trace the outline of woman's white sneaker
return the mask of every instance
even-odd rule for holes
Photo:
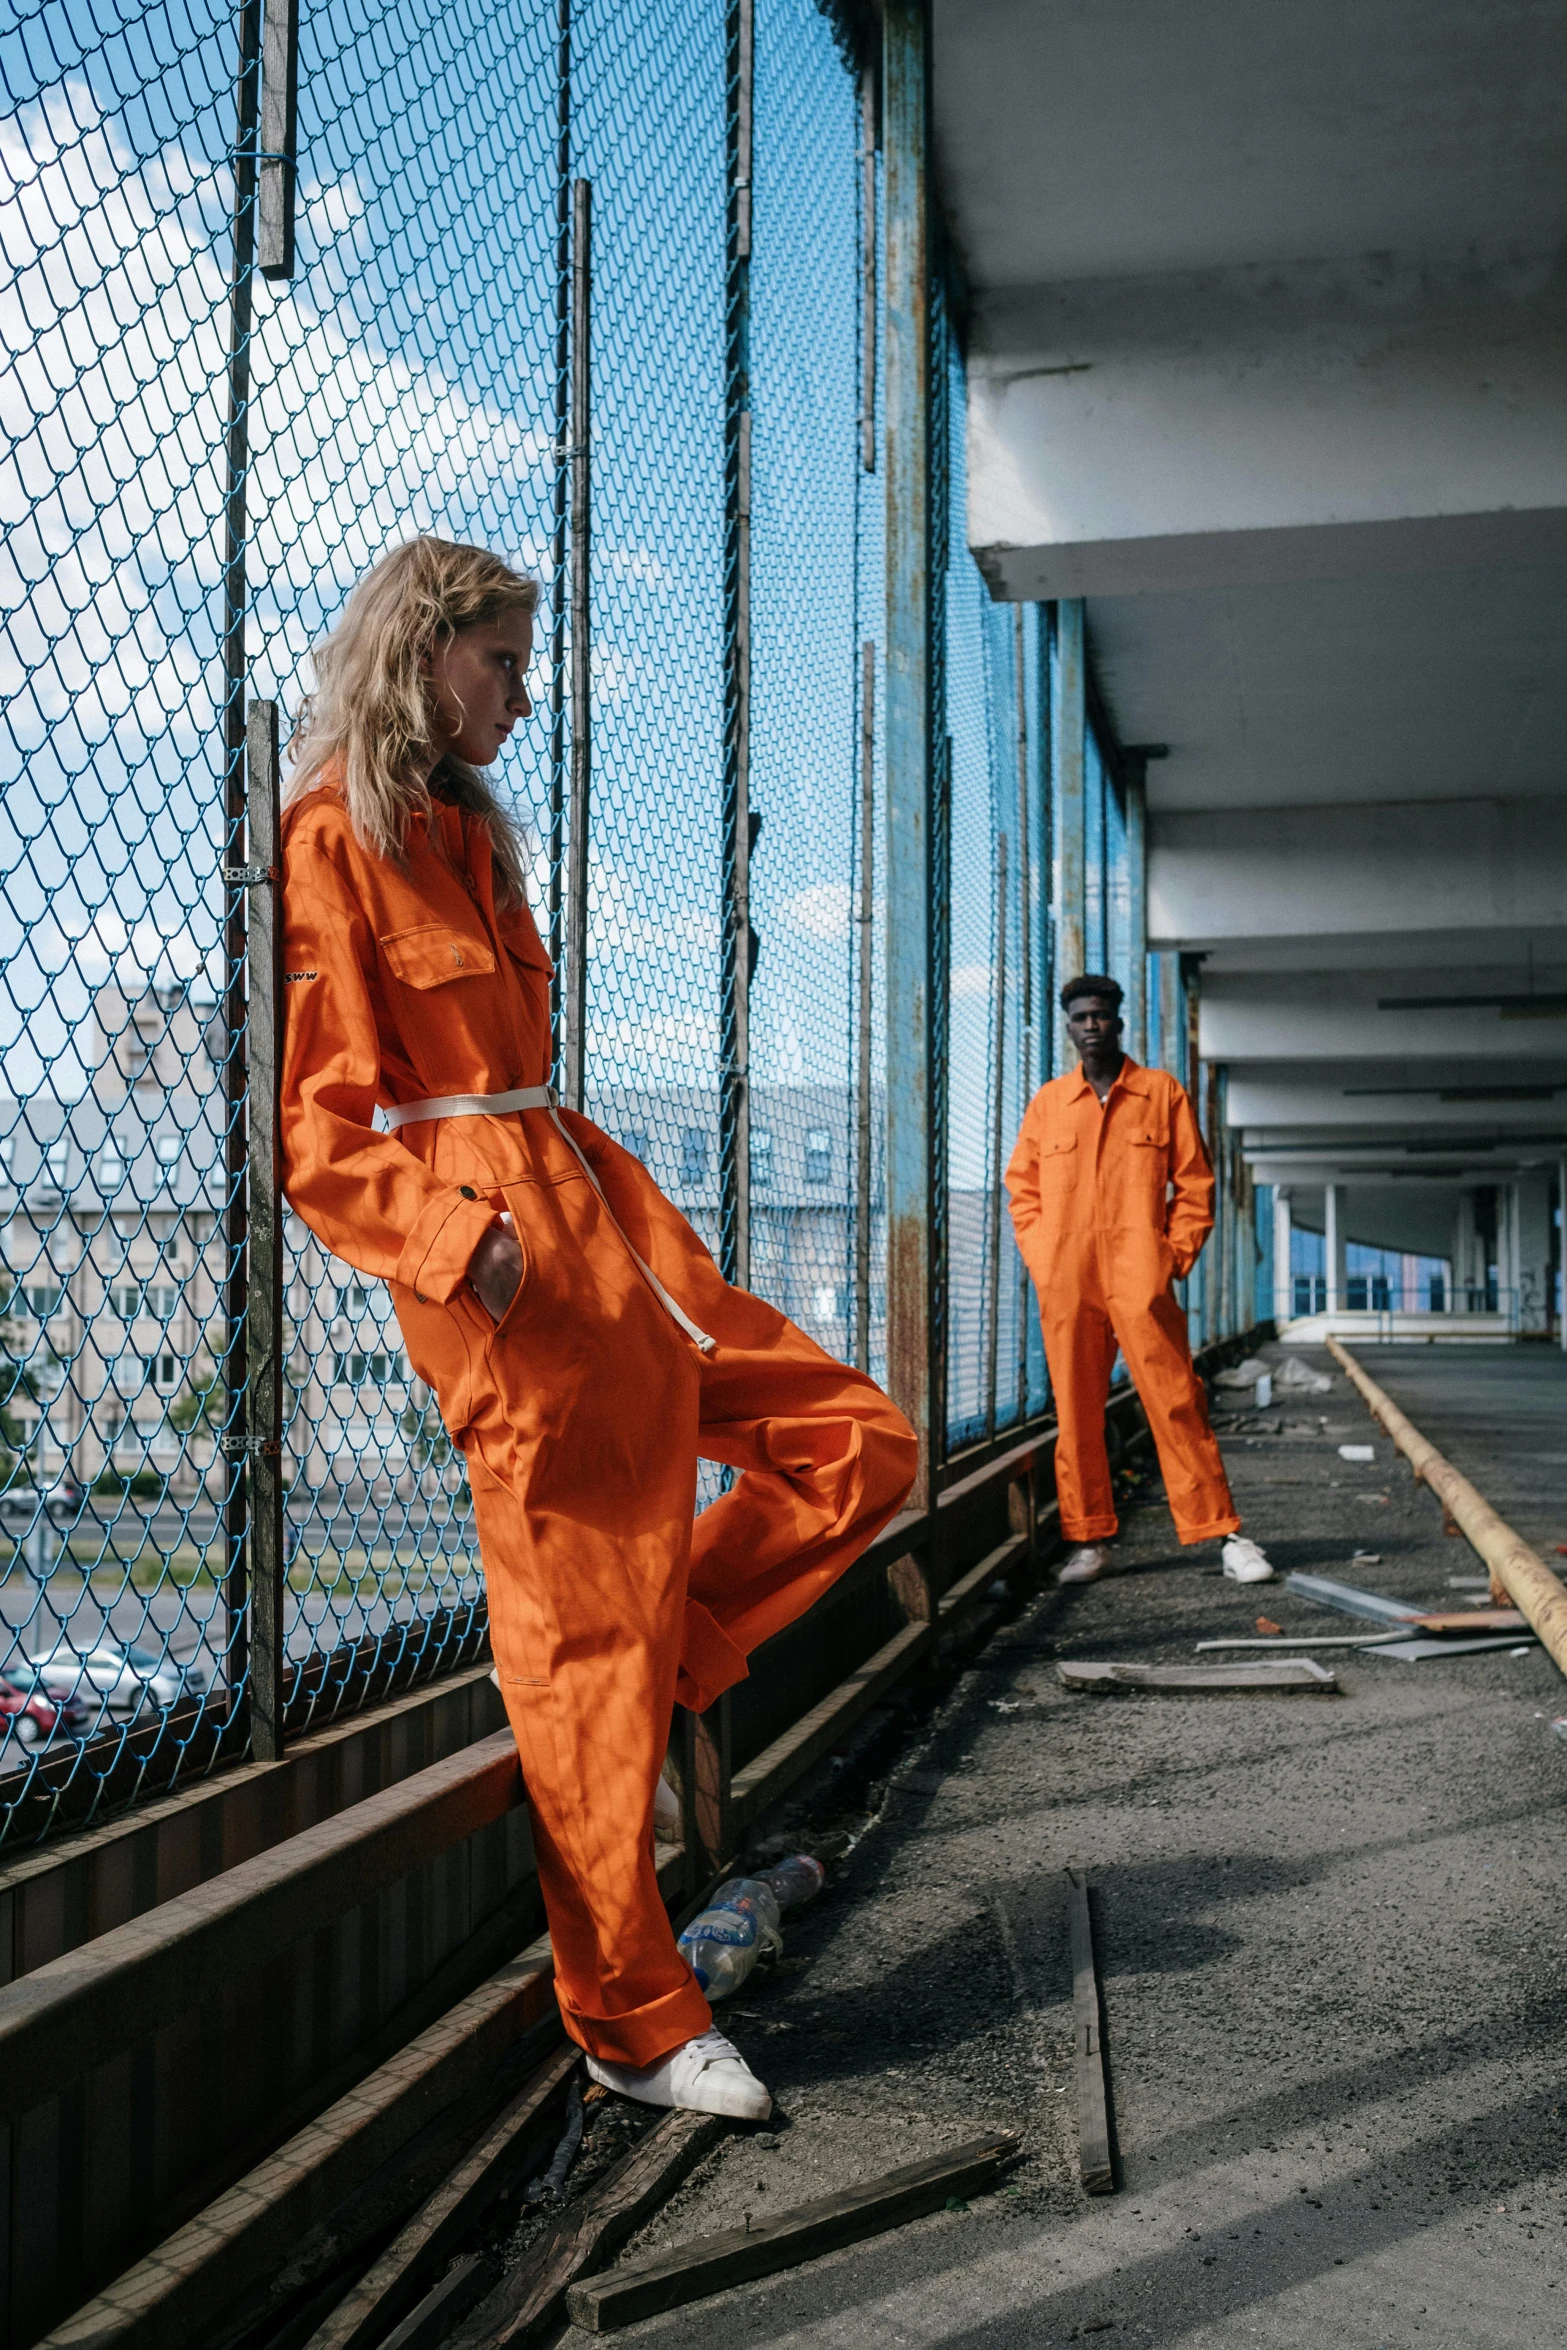
[[[1222,1570],[1225,1576],[1241,1584],[1256,1583],[1274,1578],[1274,1570],[1257,1544],[1244,1536],[1232,1535],[1225,1540],[1222,1552]]]
[[[1091,1582],[1113,1568],[1113,1554],[1108,1544],[1089,1544],[1074,1549],[1059,1571],[1057,1578],[1058,1584],[1077,1584]]]
[[[710,2028],[647,2068],[635,2068],[586,2057],[589,2076],[602,2086],[640,2102],[750,2121],[765,2120],[772,2111],[772,2096],[754,2076],[734,2046],[718,2030]]]

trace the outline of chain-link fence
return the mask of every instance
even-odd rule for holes
[[[511,0],[504,8],[332,0],[289,3],[21,0],[1,38],[0,363],[4,370],[4,665],[0,1162],[0,1770],[10,1834],[38,1832],[247,1748],[247,1606],[257,1561],[249,1484],[244,885],[244,721],[257,697],[297,712],[315,643],[368,563],[416,530],[492,544],[542,579],[534,722],[505,753],[499,777],[530,829],[539,927],[582,992],[580,1072],[570,1066],[568,991],[558,985],[558,1080],[647,1165],[721,1259],[834,1352],[886,1375],[882,346],[884,249],[874,61],[812,0]],[[1046,1406],[1044,1363],[999,1188],[1022,1109],[1056,1056],[1050,615],[990,603],[965,545],[962,356],[941,280],[933,284],[936,700],[935,1318],[946,1368],[948,1448],[1011,1428]],[[281,1663],[291,1728],[480,1653],[486,1617],[463,1468],[407,1362],[387,1297],[287,1219]],[[1137,953],[1123,807],[1085,721],[1090,807],[1085,940],[1119,974]],[[1149,1049],[1183,1067],[1186,1018],[1170,973],[1149,958]],[[572,566],[577,572],[585,691],[573,699]],[[570,890],[573,809],[588,847],[582,904]]]

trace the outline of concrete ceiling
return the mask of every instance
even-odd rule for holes
[[[1555,1156],[1567,1137],[1567,1016],[1519,1024],[1499,1008],[1393,1014],[1378,1008],[1393,993],[1567,991],[1567,504],[1567,9],[1557,0],[1407,0],[1267,7],[1236,0],[935,0],[935,121],[941,201],[970,285],[970,543],[999,596],[1083,596],[1097,680],[1121,741],[1170,746],[1149,769],[1151,920],[1164,943],[1204,954],[1204,1050],[1231,1067],[1232,1113],[1265,1180],[1348,1180],[1382,1246],[1414,1186],[1428,1240],[1438,1194]],[[1515,1104],[1475,1098],[1511,1084],[1551,1090]]]
[[[1567,175],[1562,172],[1562,93],[1567,84],[1567,11],[1555,0],[1348,0],[1185,0],[935,0],[935,130],[946,211],[973,285],[984,292],[1063,281],[1398,252],[1436,256],[1475,246],[1553,244],[1567,228]]]

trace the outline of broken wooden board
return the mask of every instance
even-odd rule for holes
[[[570,2044],[555,2051],[505,2107],[313,2336],[306,2350],[363,2350],[383,2337],[417,2297],[416,2276],[444,2259],[507,2182],[508,2175],[522,2162],[546,2113],[581,2058],[579,2049]]]
[[[1532,1637],[1529,1621],[1520,1609],[1504,1606],[1492,1606],[1467,1610],[1425,1614],[1416,1618],[1411,1630],[1421,1636],[1444,1637],[1510,1633]]]
[[[1086,1874],[1069,1868],[1069,1923],[1073,1986],[1075,2063],[1076,2067],[1081,2183],[1088,2194],[1110,2193],[1114,2190],[1108,2100],[1101,2032],[1101,2011]]]
[[[1308,1657],[1293,1656],[1275,1661],[1213,1665],[1150,1666],[1107,1662],[1059,1662],[1057,1673],[1066,1688],[1083,1693],[1111,1693],[1137,1691],[1172,1694],[1330,1694],[1339,1688],[1334,1674]]]
[[[607,2332],[711,2294],[774,2273],[906,2223],[990,2186],[999,2168],[1018,2150],[1017,2132],[1002,2129],[944,2153],[795,2208],[755,2227],[724,2231],[630,2261],[603,2276],[573,2285],[566,2299],[571,2322],[590,2332]]]
[[[667,2114],[577,2202],[567,2206],[556,2226],[517,2269],[500,2281],[473,2310],[453,2339],[453,2350],[522,2350],[552,2334],[564,2316],[567,2291],[575,2280],[601,2267],[641,2227],[729,2125],[720,2117],[675,2109]]]

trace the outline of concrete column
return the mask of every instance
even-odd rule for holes
[[[1467,1190],[1461,1193],[1455,1223],[1453,1249],[1453,1302],[1455,1310],[1466,1310],[1468,1303],[1468,1294],[1475,1277],[1476,1239],[1473,1196]]]
[[[1511,1230],[1513,1261],[1513,1284],[1518,1294],[1519,1331],[1542,1334],[1548,1330],[1551,1241],[1551,1185],[1544,1169],[1523,1174],[1511,1188],[1512,1196]]]
[[[1292,1238],[1292,1194],[1289,1186],[1277,1186],[1274,1191],[1273,1220],[1274,1314],[1280,1324],[1293,1315]]]
[[[1556,1192],[1557,1254],[1557,1293],[1555,1302],[1559,1346],[1567,1353],[1567,1156],[1558,1163]]]
[[[1325,1215],[1326,1309],[1330,1314],[1344,1309],[1347,1296],[1345,1209],[1346,1203],[1346,1186],[1329,1184],[1324,1193]]]

